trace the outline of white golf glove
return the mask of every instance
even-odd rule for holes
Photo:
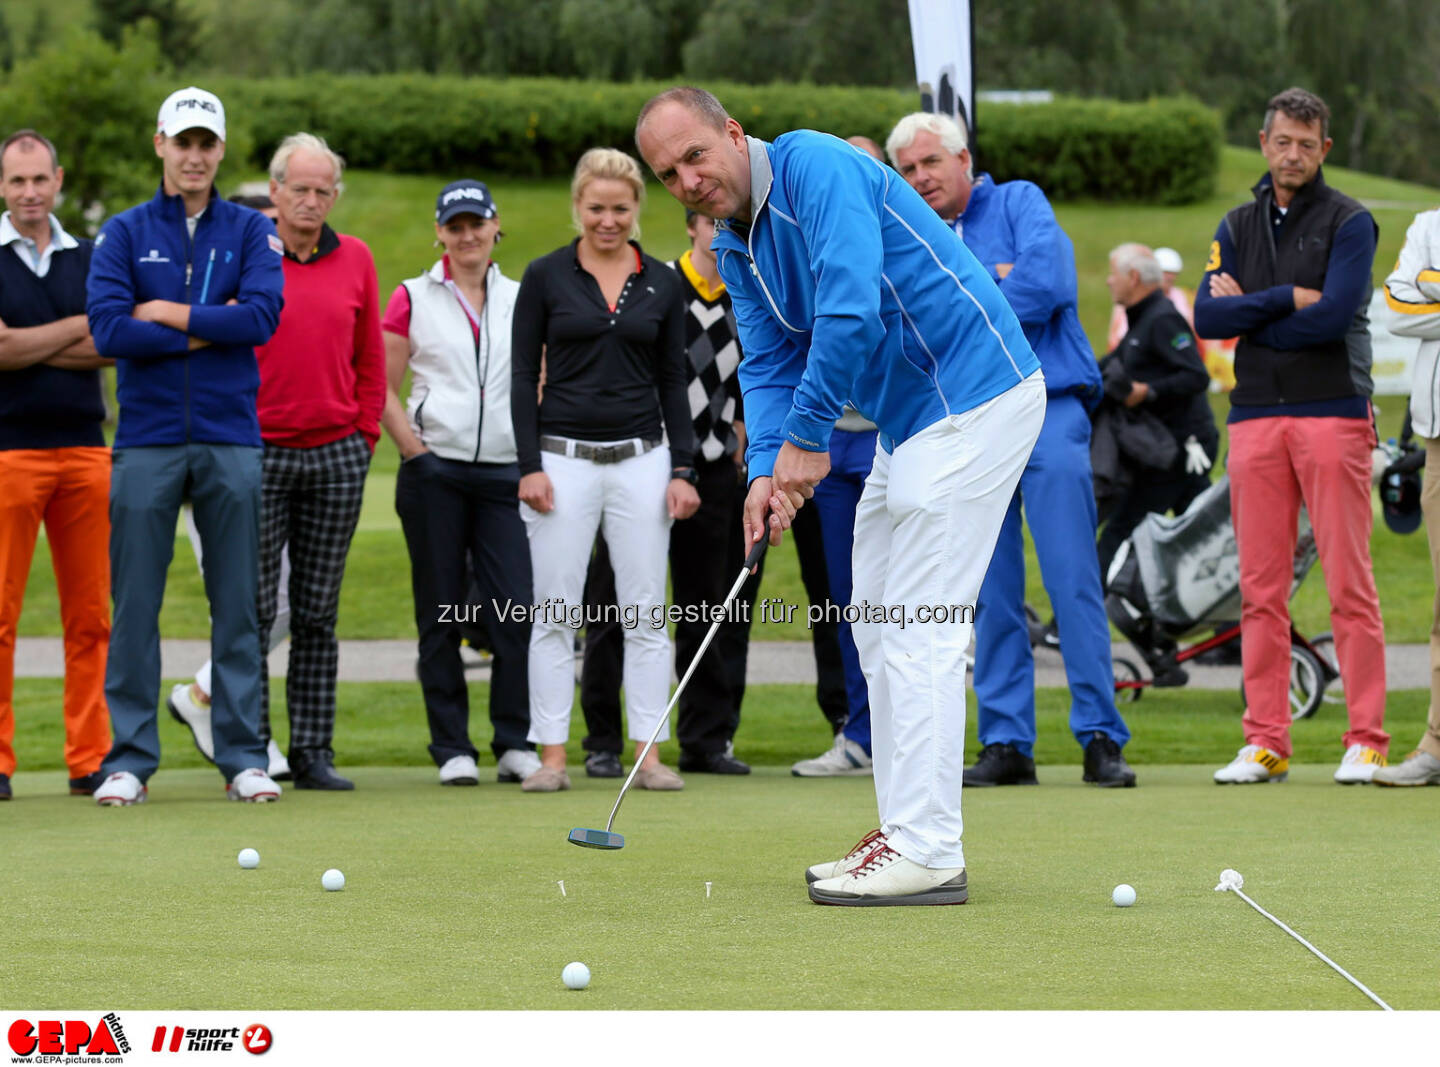
[[[1196,475],[1206,473],[1210,468],[1212,464],[1203,447],[1198,441],[1195,436],[1191,435],[1185,441],[1186,457],[1185,469],[1188,474]]]

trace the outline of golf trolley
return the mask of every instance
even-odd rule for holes
[[[1106,607],[1110,620],[1140,654],[1151,675],[1146,678],[1133,660],[1116,656],[1113,661],[1117,702],[1138,701],[1146,688],[1182,687],[1189,680],[1182,664],[1213,649],[1240,639],[1241,626],[1231,621],[1240,617],[1239,562],[1231,516],[1228,475],[1196,498],[1182,516],[1170,517],[1154,514],[1147,516],[1115,555],[1106,581]],[[1291,625],[1289,700],[1293,719],[1308,718],[1326,701],[1326,687],[1339,679],[1330,633],[1308,639]],[[1292,598],[1316,562],[1318,554],[1308,516],[1302,511],[1293,565]],[[1182,646],[1180,641],[1205,628],[1215,631],[1210,637]]]

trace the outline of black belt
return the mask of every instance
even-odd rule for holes
[[[597,445],[565,438],[541,435],[539,439],[540,450],[592,461],[598,463],[615,463],[647,453],[657,447],[660,442],[635,439],[610,445]]]

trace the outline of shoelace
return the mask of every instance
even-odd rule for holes
[[[891,857],[898,858],[899,854],[882,841],[864,859],[859,865],[850,871],[850,877],[861,877],[873,870],[877,870],[886,865]]]
[[[846,853],[844,859],[849,859],[864,852],[877,842],[883,842],[885,836],[882,830],[878,828],[867,834]]]

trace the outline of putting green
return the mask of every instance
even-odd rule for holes
[[[1435,1008],[1440,966],[1427,932],[1440,865],[1434,827],[1439,791],[1336,787],[1329,765],[1296,767],[1288,784],[1215,788],[1206,767],[1140,765],[1141,788],[1106,792],[1081,785],[1078,766],[1044,766],[1041,787],[966,792],[971,903],[961,908],[817,908],[805,897],[803,867],[839,855],[876,821],[870,780],[794,780],[781,768],[762,768],[746,780],[691,775],[684,793],[629,795],[615,825],[627,842],[618,853],[574,848],[565,838],[573,826],[603,826],[619,783],[576,778],[572,792],[534,796],[488,781],[474,789],[440,789],[431,769],[346,767],[359,789],[336,795],[289,791],[276,806],[229,805],[214,770],[162,770],[143,807],[99,810],[87,799],[67,797],[61,772],[19,775],[16,800],[4,806],[0,899],[6,900],[6,966],[0,969],[0,1002],[161,1009],[1367,1009],[1363,995],[1234,896],[1212,891],[1224,866],[1242,871],[1248,893],[1397,1008]],[[585,962],[595,976],[586,992],[566,991],[559,972],[571,959]],[[1138,889],[1135,907],[1115,909],[1109,892],[1122,881]],[[329,866],[345,871],[345,891],[323,892],[319,876]],[[245,846],[261,852],[259,869],[240,870],[235,855]]]

